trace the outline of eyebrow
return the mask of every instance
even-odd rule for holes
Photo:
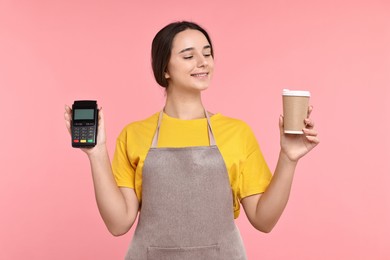
[[[195,49],[194,47],[188,47],[190,48],[186,48],[180,51],[179,54],[180,54],[187,51],[191,51]],[[209,45],[207,45],[203,47],[203,50],[207,49],[211,49],[211,46]]]

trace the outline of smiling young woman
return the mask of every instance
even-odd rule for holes
[[[297,161],[320,143],[313,122],[308,117],[305,121],[304,135],[292,136],[283,133],[283,117],[279,119],[281,146],[278,164],[272,177],[255,137],[249,126],[241,120],[231,118],[218,113],[212,114],[205,109],[202,103],[201,93],[209,87],[214,72],[213,45],[207,32],[197,24],[189,22],[177,22],[168,25],[158,32],[152,43],[152,66],[157,83],[166,89],[166,102],[163,110],[141,121],[131,123],[124,128],[118,138],[112,166],[109,159],[105,141],[104,114],[100,111],[98,143],[93,149],[83,149],[90,160],[97,202],[102,218],[112,235],[121,235],[130,230],[139,212],[140,216],[126,259],[247,259],[239,232],[234,222],[240,213],[241,204],[249,220],[256,229],[265,232],[270,232],[280,217],[287,203]],[[72,111],[66,106],[65,119],[69,131]]]
[[[205,90],[209,86],[211,78],[213,74],[214,64],[213,58],[211,54],[211,47],[206,37],[200,31],[189,29],[177,34],[173,41],[170,60],[165,72],[165,77],[169,83],[169,89],[174,92],[176,88],[185,88],[189,92],[192,88],[195,92],[198,90]]]

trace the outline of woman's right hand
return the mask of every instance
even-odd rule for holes
[[[81,148],[88,156],[91,164],[91,168],[93,179],[96,199],[99,211],[109,231],[116,236],[124,234],[132,227],[137,216],[139,207],[139,203],[134,189],[130,188],[118,187],[115,181],[112,171],[109,157],[106,145],[106,136],[103,109],[99,108],[99,118],[97,140],[96,146],[92,148]],[[66,105],[64,117],[66,126],[69,133],[71,134],[72,109]]]
[[[92,148],[79,148],[88,155],[90,155],[101,149],[105,149],[106,147],[106,136],[104,118],[104,114],[102,110],[102,108],[100,108],[98,113],[99,117],[98,123],[97,140],[96,146]],[[72,110],[68,105],[65,105],[65,114],[64,112],[65,125],[70,135],[71,133]]]

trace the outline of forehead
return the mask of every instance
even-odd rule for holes
[[[175,51],[179,51],[185,48],[198,48],[202,49],[206,46],[210,44],[207,39],[203,33],[197,30],[189,29],[188,29],[176,34],[176,35],[173,40],[172,45],[172,50]]]

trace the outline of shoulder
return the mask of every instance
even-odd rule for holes
[[[259,148],[256,136],[249,125],[243,120],[226,116],[220,114],[216,114],[214,120],[211,121],[212,127],[218,144],[222,146],[228,147],[236,152],[240,151],[246,154],[248,154]]]
[[[239,132],[244,132],[251,133],[252,131],[249,125],[244,121],[243,120],[227,116],[217,113],[211,117],[211,123],[213,128],[226,131],[226,130],[230,131]]]
[[[119,135],[118,139],[121,140],[125,142],[127,139],[132,137],[135,138],[142,136],[148,136],[150,132],[152,134],[153,134],[157,125],[157,123],[159,112],[157,112],[147,118],[129,123],[124,127]]]
[[[152,115],[144,119],[132,122],[126,125],[123,130],[134,130],[148,128],[152,127],[156,127],[157,122],[158,118],[159,112],[157,112]]]

